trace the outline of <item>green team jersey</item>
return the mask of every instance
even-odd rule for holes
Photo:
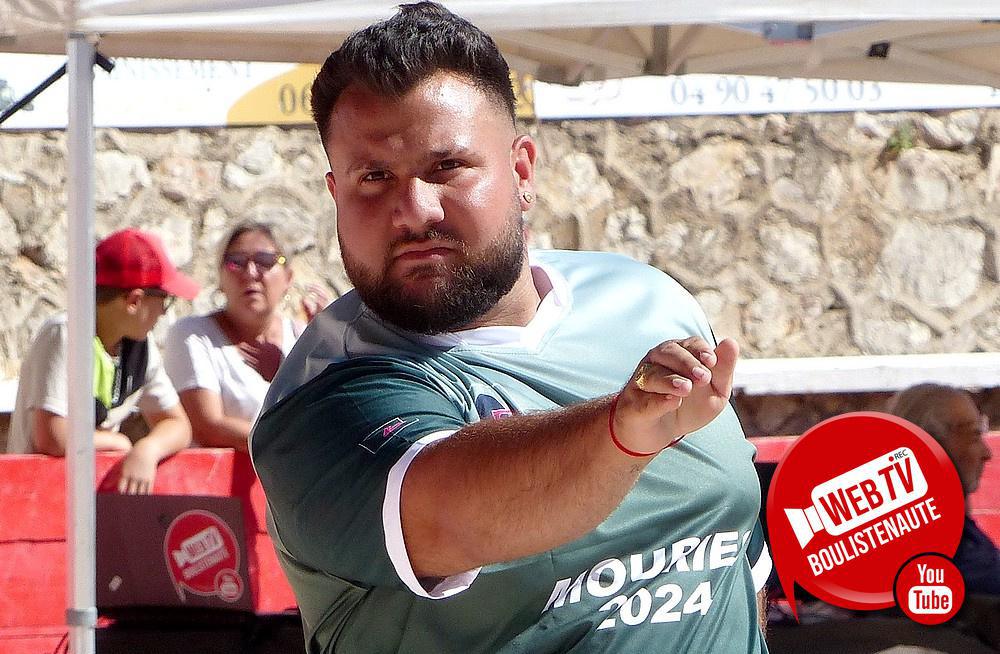
[[[712,422],[653,459],[618,508],[589,534],[549,551],[442,579],[417,579],[408,561],[400,524],[399,497],[406,468],[422,447],[473,422],[570,405],[618,391],[650,348],[665,340],[697,335],[715,341],[702,311],[688,293],[663,272],[614,254],[548,251],[531,254],[536,277],[552,284],[531,323],[524,327],[488,327],[439,336],[414,335],[381,322],[352,291],[318,315],[298,341],[273,383],[249,447],[268,500],[270,527],[278,555],[299,600],[308,652],[767,652],[757,622],[755,595],[771,569],[757,521],[760,495],[751,446],[730,406]]]

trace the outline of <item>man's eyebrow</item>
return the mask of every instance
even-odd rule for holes
[[[378,160],[358,160],[347,167],[346,172],[350,174],[360,170],[378,170],[391,168],[389,162]]]
[[[472,150],[468,146],[457,144],[452,146],[439,148],[432,150],[427,157],[430,159],[441,159],[445,158],[467,156]]]
[[[974,419],[970,419],[959,421],[953,424],[953,428],[974,428],[978,429],[980,427],[984,424],[983,418],[978,418]],[[988,428],[988,421],[986,423]]]
[[[434,161],[443,159],[468,156],[473,152],[473,148],[462,144],[456,144],[433,149],[426,156],[427,161]],[[352,174],[359,171],[380,170],[390,170],[394,167],[389,161],[385,160],[360,159],[351,163],[346,169],[346,174]]]

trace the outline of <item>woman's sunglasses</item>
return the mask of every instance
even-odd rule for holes
[[[260,271],[268,271],[276,265],[284,265],[286,261],[286,256],[277,253],[264,251],[259,251],[251,254],[241,253],[232,253],[224,255],[223,260],[223,264],[228,271],[235,272],[239,272],[247,269],[251,261]]]

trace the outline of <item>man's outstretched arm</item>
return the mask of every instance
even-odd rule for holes
[[[706,425],[722,411],[729,399],[738,347],[732,340],[723,340],[714,351],[703,339],[694,337],[680,341],[668,341],[654,348],[640,361],[641,381],[634,375],[618,396],[612,424],[621,446],[637,453],[655,453],[644,457],[629,456],[613,442],[608,429],[614,395],[558,410],[476,423],[424,448],[412,462],[403,480],[400,507],[403,535],[410,563],[417,577],[447,577],[490,563],[517,559],[551,549],[579,537],[596,527],[617,507],[654,455],[677,438]]]

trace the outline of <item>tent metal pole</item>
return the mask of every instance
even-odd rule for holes
[[[93,342],[95,330],[94,189],[93,68],[96,50],[83,34],[69,34],[67,45],[69,93],[67,140],[68,144],[68,239],[69,249],[67,277],[68,311],[68,419],[70,428],[66,450],[67,542],[67,621],[70,651],[74,654],[93,654],[95,650],[96,603],[95,578],[95,482],[94,455]]]

